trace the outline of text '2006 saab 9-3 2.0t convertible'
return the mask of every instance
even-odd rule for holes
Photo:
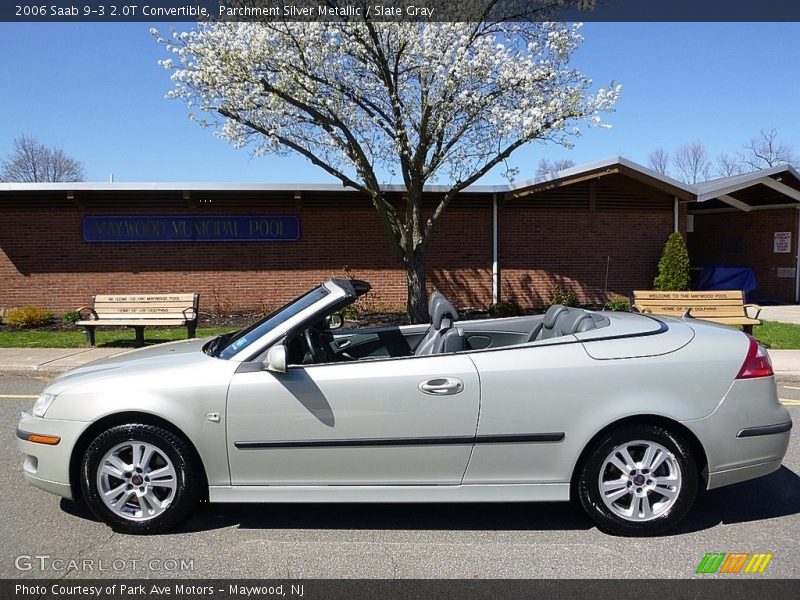
[[[19,422],[18,435],[27,480],[62,497],[85,500],[95,515],[119,531],[138,533],[163,531],[184,519],[202,498],[212,502],[460,502],[565,501],[575,497],[603,531],[624,535],[652,535],[674,526],[689,511],[699,487],[712,489],[777,471],[787,450],[792,423],[788,411],[779,403],[769,356],[755,340],[736,329],[694,320],[551,306],[544,315],[463,321],[441,293],[431,294],[429,325],[343,329],[340,311],[370,290],[369,283],[332,278],[242,331],[207,340],[188,340],[137,350],[87,365],[56,378]]]

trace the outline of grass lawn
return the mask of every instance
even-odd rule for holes
[[[82,329],[59,331],[44,331],[4,328],[0,333],[0,348],[20,347],[33,348],[78,348],[86,346],[85,336]],[[135,334],[133,329],[127,328],[96,328],[96,342],[98,347],[134,347]],[[164,327],[151,327],[144,330],[146,344],[157,343],[187,339],[187,331],[185,327],[168,328]],[[217,328],[197,328],[197,337],[209,337],[218,335],[237,329],[228,327]]]
[[[800,349],[800,325],[787,324],[783,323],[764,321],[762,325],[754,327],[754,335],[765,347],[773,349]]]

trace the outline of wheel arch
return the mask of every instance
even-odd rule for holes
[[[698,438],[689,428],[677,421],[663,415],[649,414],[642,414],[625,417],[611,422],[594,434],[587,444],[585,444],[573,468],[570,483],[570,494],[573,498],[577,497],[575,493],[581,470],[591,451],[602,437],[616,429],[632,425],[653,425],[660,426],[683,437],[690,447],[699,474],[704,483],[707,483],[707,457],[704,447]]]
[[[149,413],[137,411],[126,411],[107,415],[92,423],[80,436],[73,447],[69,465],[69,481],[74,500],[79,500],[82,495],[80,480],[80,473],[82,458],[91,443],[101,432],[116,426],[134,423],[157,426],[161,427],[181,437],[189,445],[203,478],[203,500],[207,500],[208,488],[208,481],[205,466],[196,447],[190,438],[176,425],[162,417]]]

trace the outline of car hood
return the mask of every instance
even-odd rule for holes
[[[50,393],[57,394],[76,383],[102,378],[113,375],[141,373],[164,369],[173,369],[198,364],[203,362],[220,360],[206,355],[202,350],[203,345],[207,343],[208,339],[193,339],[161,344],[126,352],[92,362],[63,374],[54,379],[46,391]]]

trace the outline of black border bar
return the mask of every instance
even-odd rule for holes
[[[459,0],[270,0],[8,0],[0,3],[0,22],[190,22],[216,20],[261,22],[283,20],[305,22],[360,20],[366,16],[373,21],[417,22],[430,21],[473,22],[482,20],[488,6],[492,12],[488,20],[622,22],[774,22],[800,21],[800,3],[795,0],[656,0]]]
[[[228,600],[251,599],[328,600],[338,599],[357,600],[465,600],[530,600],[534,598],[552,599],[589,597],[595,600],[641,600],[644,590],[659,590],[659,597],[665,600],[697,598],[735,600],[750,600],[755,597],[773,600],[793,600],[800,597],[800,580],[754,578],[736,575],[729,577],[709,577],[697,576],[693,579],[640,579],[630,576],[626,579],[560,579],[475,580],[453,579],[406,580],[352,579],[241,580],[225,579],[99,579],[19,580],[5,579],[0,582],[0,597],[6,599],[77,600],[89,597],[101,600],[136,600],[151,599],[193,600],[197,599]],[[68,590],[79,590],[83,585],[101,591],[90,596]],[[265,590],[260,593],[246,593],[255,588]],[[24,585],[29,591],[18,591]]]

